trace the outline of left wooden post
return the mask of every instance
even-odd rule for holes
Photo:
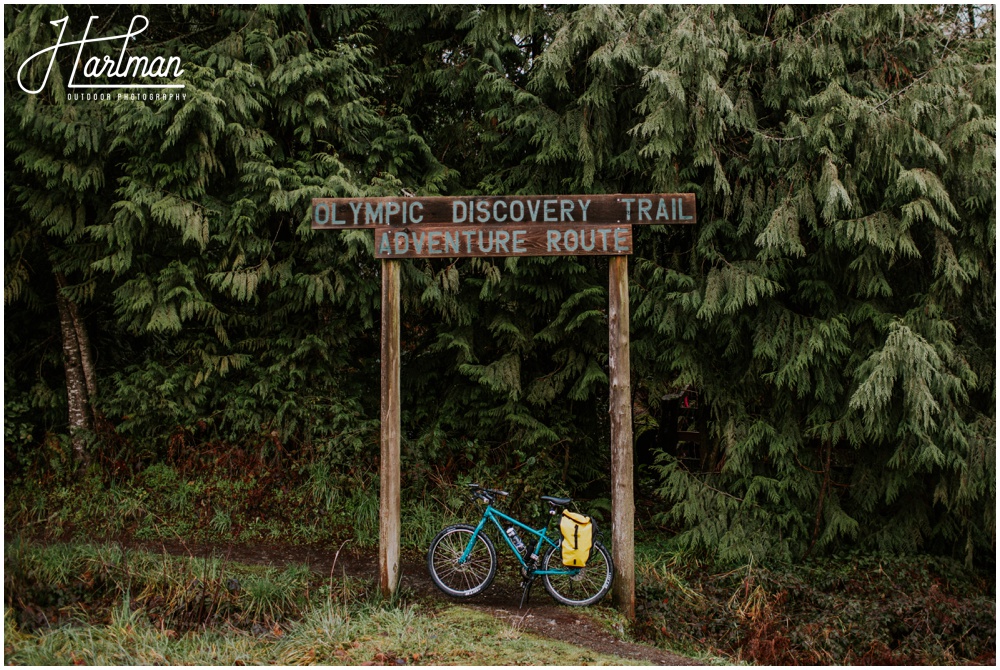
[[[400,422],[400,260],[382,260],[381,367],[381,435],[379,557],[379,579],[381,592],[384,597],[390,597],[396,592],[399,582],[401,523]]]

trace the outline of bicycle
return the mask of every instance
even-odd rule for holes
[[[614,576],[614,565],[610,553],[598,540],[593,542],[590,558],[584,568],[569,567],[562,565],[561,536],[551,537],[546,533],[552,518],[572,502],[572,498],[541,497],[549,506],[548,516],[541,528],[535,529],[500,511],[493,505],[498,497],[506,497],[509,493],[470,484],[473,502],[485,504],[483,515],[477,526],[458,524],[444,528],[433,540],[428,551],[428,568],[434,584],[447,595],[457,598],[467,598],[477,595],[490,586],[497,572],[497,551],[491,539],[484,531],[488,522],[492,522],[521,565],[522,583],[521,608],[528,602],[530,589],[535,578],[540,577],[549,595],[559,603],[571,606],[587,606],[599,602],[610,589]],[[533,551],[522,542],[517,530],[524,531],[537,538]]]

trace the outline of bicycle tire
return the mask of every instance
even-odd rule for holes
[[[482,531],[478,536],[467,560],[464,564],[458,564],[458,560],[464,552],[475,530],[472,525],[458,524],[444,528],[433,540],[428,551],[427,561],[429,573],[435,585],[447,595],[457,598],[467,598],[478,594],[490,586],[497,572],[497,553],[492,541]]]
[[[595,542],[587,565],[574,575],[542,575],[545,588],[551,597],[561,604],[569,606],[587,606],[599,602],[610,590],[614,577],[614,563],[608,550],[599,542]],[[550,548],[543,558],[541,565],[541,570],[558,569],[564,568],[562,563],[561,546]]]

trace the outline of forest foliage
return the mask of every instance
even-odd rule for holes
[[[5,478],[9,486],[45,477],[71,454],[112,474],[223,453],[258,453],[269,462],[293,462],[303,477],[331,482],[378,469],[379,270],[370,233],[318,234],[309,227],[311,198],[337,196],[694,192],[699,224],[637,229],[630,271],[633,386],[637,435],[656,432],[662,397],[684,391],[698,396],[700,443],[684,450],[660,448],[655,468],[657,521],[682,547],[730,561],[795,559],[850,547],[894,553],[931,551],[978,563],[995,554],[995,127],[995,10],[977,6],[271,6],[162,5],[98,10],[93,34],[122,34],[137,12],[150,18],[134,49],[183,60],[183,99],[79,101],[68,86],[74,53],[63,47],[42,93],[26,95],[5,68]],[[413,495],[466,479],[498,481],[527,494],[559,490],[600,499],[608,487],[607,260],[597,258],[415,260],[403,262],[402,384],[404,484]],[[5,61],[15,65],[54,43],[58,18],[78,40],[91,9],[47,6],[5,6]],[[38,87],[47,65],[36,58],[25,76]]]

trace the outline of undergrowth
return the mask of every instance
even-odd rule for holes
[[[53,544],[44,546],[17,540],[5,544],[4,561],[5,605],[13,610],[7,613],[23,631],[81,620],[112,622],[124,603],[145,612],[151,624],[162,632],[180,633],[225,622],[227,626],[250,630],[278,625],[303,613],[311,601],[321,598],[359,598],[367,592],[362,584],[346,576],[324,582],[321,577],[300,564],[282,568],[238,565],[217,557],[201,559],[181,558],[122,548],[115,544]]]
[[[364,472],[339,473],[309,470],[302,474],[258,468],[233,473],[229,468],[216,468],[195,474],[164,464],[151,465],[132,476],[113,478],[95,468],[60,482],[9,481],[5,502],[5,523],[9,533],[45,539],[78,540],[129,538],[139,541],[182,539],[186,541],[214,543],[339,543],[349,538],[356,547],[375,548],[378,541],[379,480],[375,474]],[[404,496],[402,513],[406,519],[402,539],[404,548],[426,547],[442,526],[458,520],[451,505],[415,490]]]
[[[924,665],[974,663],[994,664],[996,639],[995,582],[970,571],[954,560],[932,557],[906,557],[847,555],[769,569],[751,564],[725,571],[689,558],[644,556],[637,561],[639,608],[636,631],[639,636],[677,651],[704,651],[707,647],[736,661],[770,665]]]

